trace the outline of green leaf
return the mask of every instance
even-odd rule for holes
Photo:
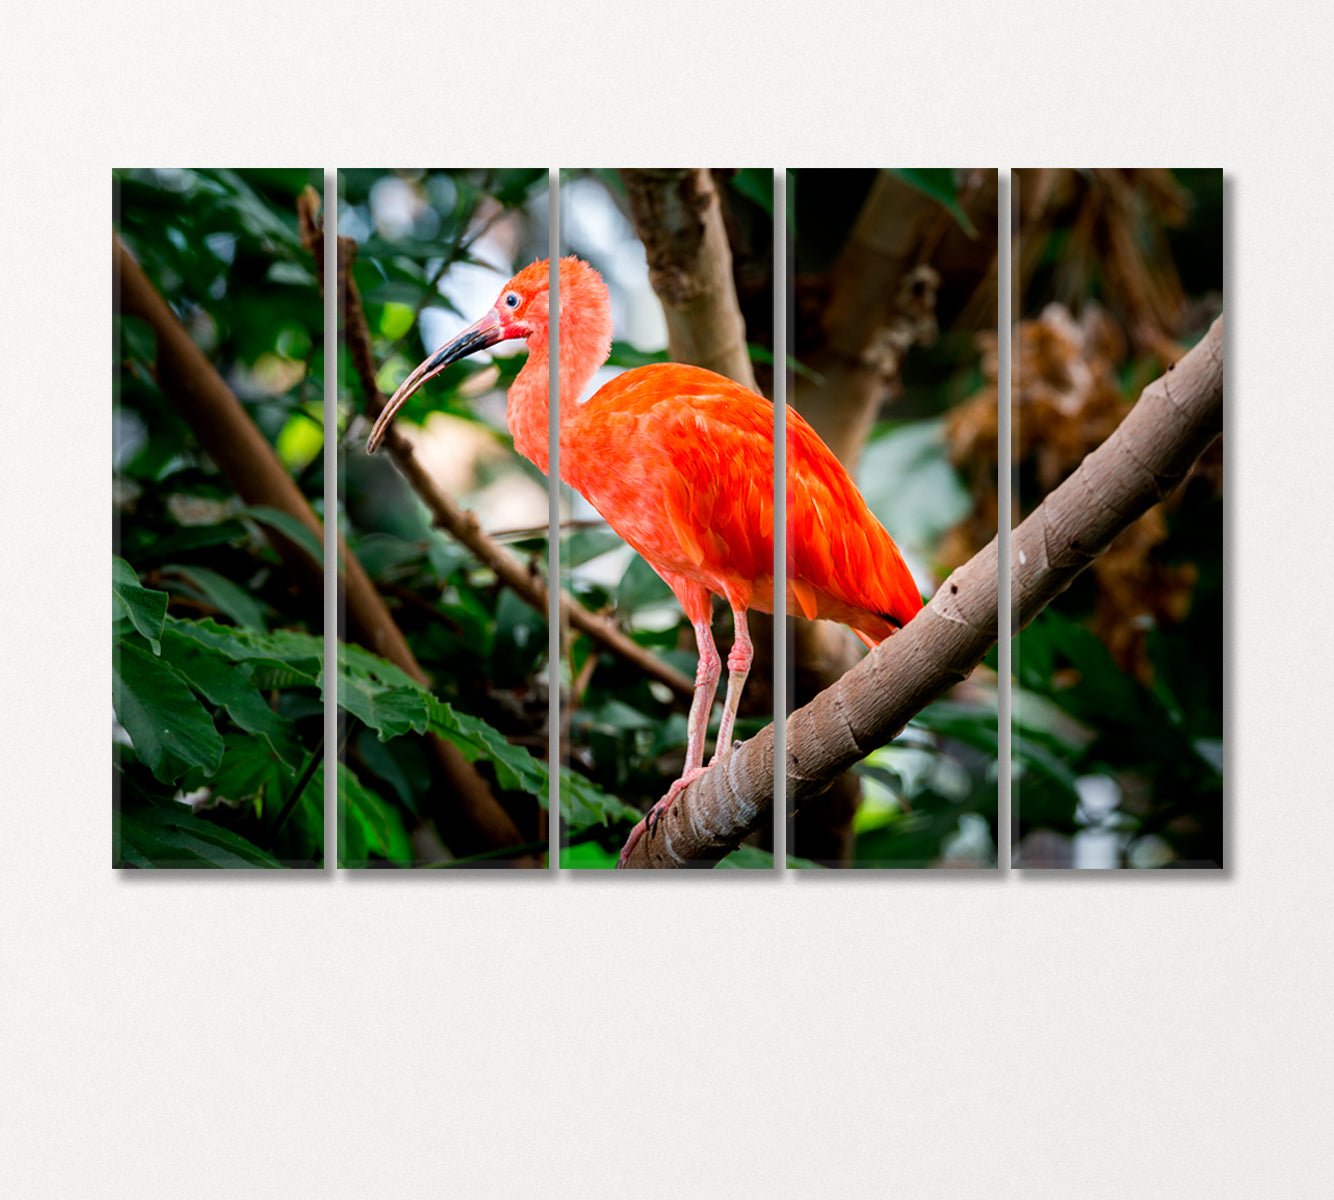
[[[119,824],[118,864],[158,868],[188,867],[221,869],[236,868],[280,868],[281,864],[268,853],[239,835],[193,815],[188,806],[170,801],[147,808],[137,808],[121,812]]]
[[[1085,627],[1048,607],[1016,638],[1015,661],[1022,682],[1034,691],[1054,697],[1065,711],[1103,729],[1110,720],[1129,726],[1166,721],[1166,715],[1151,695],[1120,670],[1104,643]],[[1054,685],[1057,670],[1063,660],[1078,672],[1078,683],[1067,688]]]
[[[773,209],[775,172],[771,169],[762,169],[748,168],[738,170],[731,180],[731,186],[739,193],[749,199],[772,218]]]
[[[601,869],[610,870],[615,868],[619,857],[617,852],[592,841],[581,841],[574,844],[560,846],[559,862],[562,869]]]
[[[562,569],[577,567],[618,549],[625,545],[623,539],[611,529],[601,526],[596,526],[591,528],[579,529],[562,542],[560,551]]]
[[[113,592],[114,606],[128,619],[135,630],[148,641],[155,655],[160,652],[160,640],[169,597],[163,592],[145,588],[141,585],[135,572],[125,560],[115,556],[113,560]]]
[[[337,703],[376,732],[382,742],[412,731],[425,733],[430,717],[428,705],[429,695],[424,688],[397,668],[355,647],[340,645]]]
[[[283,783],[284,805],[292,804],[285,819],[281,815],[283,810],[278,808],[275,820],[282,820],[271,832],[273,852],[279,855],[279,846],[292,846],[291,850],[279,856],[305,859],[313,866],[323,865],[325,824],[324,818],[325,770],[322,760],[310,774],[295,801],[291,799],[292,785]],[[323,758],[323,742],[313,752]]]
[[[659,722],[654,718],[617,699],[609,699],[593,710],[589,715],[593,724],[619,732],[656,728]]]
[[[339,866],[354,867],[366,866],[372,854],[396,863],[406,864],[412,861],[412,850],[409,838],[398,810],[385,802],[372,790],[366,787],[346,765],[340,762],[338,769],[340,808],[339,833]]]
[[[471,554],[457,543],[437,533],[429,543],[428,558],[439,582],[443,585],[458,568],[471,560]]]
[[[641,350],[630,342],[614,341],[606,361],[607,366],[620,367],[630,369],[655,363],[664,363],[668,361],[666,350],[650,351]]]
[[[373,579],[382,580],[402,578],[415,564],[419,564],[424,556],[424,548],[420,543],[408,540],[390,534],[376,533],[356,540],[353,550],[364,569]]]
[[[165,572],[169,571],[193,586],[185,589],[196,598],[219,610],[238,624],[265,632],[266,626],[263,615],[263,606],[241,587],[215,572],[196,566],[170,564],[161,568]]]
[[[425,691],[424,686],[393,664],[358,646],[339,643],[339,668],[348,673],[378,681],[387,686],[404,687]]]
[[[549,767],[523,748],[510,744],[500,732],[479,718],[458,711],[392,665],[359,648],[340,645],[339,703],[385,740],[413,730],[421,733],[427,728],[454,744],[469,762],[489,761],[501,790],[522,792],[534,796],[545,808],[550,797]],[[638,821],[639,811],[606,793],[581,776],[564,767],[561,772],[561,806],[565,820],[576,828],[622,820]]]
[[[152,326],[144,319],[126,314],[120,314],[115,317],[115,328],[119,338],[115,343],[118,353],[122,359],[128,359],[150,367],[156,362],[156,334]]]
[[[187,775],[182,786],[187,790],[197,787],[208,787],[214,797],[225,800],[235,807],[253,806],[257,814],[269,813],[280,808],[288,786],[293,783],[293,772],[275,758],[262,739],[231,730],[224,737],[224,754],[217,771],[206,777],[197,772]]]
[[[718,862],[717,869],[742,869],[771,870],[775,867],[773,853],[752,845],[742,845]]]
[[[167,665],[132,644],[122,644],[116,648],[113,665],[113,705],[116,716],[129,735],[140,758],[163,783],[173,783],[189,768],[197,765],[212,774],[221,760],[224,745],[211,716],[180,678]]]
[[[570,831],[577,832],[595,824],[608,825],[618,822],[636,823],[644,815],[640,810],[603,791],[585,777],[567,767],[562,767],[560,774],[560,805],[563,822]]]
[[[416,797],[429,789],[429,772],[422,770],[420,761],[403,762],[407,756],[394,751],[411,743],[400,742],[393,748],[382,742],[368,729],[363,729],[356,734],[356,750],[364,772],[374,776],[391,787],[401,803],[412,813],[417,813]]]
[[[318,684],[323,666],[323,640],[312,635],[292,630],[280,630],[265,634],[244,628],[223,626],[210,618],[199,620],[185,620],[168,617],[165,627],[235,662],[247,662],[258,668],[278,669],[302,684]]]
[[[496,199],[507,208],[522,206],[533,194],[546,188],[549,173],[544,169],[515,169],[502,172],[494,194]]]
[[[545,806],[548,800],[549,777],[546,765],[533,757],[527,750],[512,745],[496,730],[484,721],[453,709],[450,705],[425,692],[430,712],[430,729],[453,743],[471,763],[482,757],[492,763],[501,789],[525,792],[535,797]]]
[[[266,506],[252,506],[243,510],[239,515],[248,517],[279,532],[306,551],[318,563],[323,564],[323,546],[319,536],[305,524],[289,514]]]
[[[967,705],[949,701],[937,701],[919,712],[913,719],[913,723],[941,735],[983,751],[993,759],[997,756],[999,743],[998,713],[993,703],[985,705]]]
[[[337,699],[339,705],[376,732],[382,742],[412,731],[425,733],[429,719],[425,695],[413,688],[384,687],[371,680],[355,676],[340,676]]]
[[[977,230],[958,203],[953,171],[947,168],[928,169],[891,169],[891,174],[940,203],[952,216],[969,237],[976,237]]]
[[[239,172],[227,168],[200,172],[201,179],[210,182],[213,190],[225,207],[231,210],[243,230],[259,239],[262,245],[271,252],[285,252],[293,256],[303,252],[295,222],[282,220],[245,181]]]
[[[498,599],[494,617],[495,625],[493,658],[497,672],[503,676],[507,671],[519,676],[527,675],[537,662],[545,659],[549,643],[545,616],[536,612],[509,589],[503,589]]]
[[[641,556],[636,555],[627,568],[616,591],[617,608],[622,613],[633,614],[644,608],[674,601],[674,597],[668,585]]]
[[[788,854],[786,864],[788,869],[827,869],[821,864],[805,858]]]
[[[249,666],[231,663],[218,652],[204,647],[174,630],[165,630],[163,637],[164,654],[171,666],[197,691],[213,704],[223,708],[237,725],[248,732],[262,736],[280,760],[294,773],[301,765],[304,754],[289,721],[278,716],[267,704],[254,684]]]
[[[270,267],[267,273],[267,280],[272,283],[309,287],[315,286],[317,281],[314,274],[296,262],[275,262]]]
[[[1023,768],[1030,779],[1041,778],[1054,788],[1072,808],[1079,803],[1075,771],[1040,743],[1012,732],[1012,761]]]
[[[229,519],[215,524],[185,527],[145,548],[140,558],[156,563],[166,560],[178,555],[240,540],[249,536],[247,528],[241,521]]]

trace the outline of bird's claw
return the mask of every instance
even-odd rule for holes
[[[682,790],[705,772],[705,768],[697,767],[687,772],[672,784],[666,794],[654,804],[645,816],[632,830],[619,856],[617,869],[626,869],[632,851],[646,831],[652,841],[663,816]]]

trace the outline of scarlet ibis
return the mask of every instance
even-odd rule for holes
[[[683,774],[632,832],[621,855],[621,866],[646,828],[650,832],[684,786],[701,774],[706,730],[722,665],[711,633],[712,595],[722,596],[733,610],[734,636],[715,759],[731,752],[735,717],[754,652],[745,621],[748,608],[774,612],[773,515],[774,408],[760,396],[724,376],[697,367],[673,363],[648,365],[619,375],[582,404],[575,402],[611,349],[612,324],[608,292],[599,274],[583,261],[571,256],[560,260],[560,473],[668,583],[694,627],[699,653]],[[912,618],[923,607],[920,595],[894,541],[870,511],[846,471],[805,420],[787,408],[787,614],[847,623],[868,646],[874,646]],[[507,421],[517,450],[545,472],[548,468],[549,264],[539,260],[508,281],[490,311],[419,365],[395,392],[372,428],[366,450],[374,453],[398,409],[424,382],[461,358],[506,339],[526,339],[530,355],[507,395]]]

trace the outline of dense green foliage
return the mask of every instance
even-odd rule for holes
[[[245,505],[202,448],[183,410],[157,385],[155,335],[146,323],[118,314],[115,343],[113,624],[117,865],[144,867],[246,867],[319,866],[323,856],[321,596],[297,591],[264,534],[276,528],[320,556],[319,541],[285,514]],[[134,171],[116,172],[116,232],[278,454],[318,514],[322,509],[322,304],[310,256],[301,245],[294,207],[298,193],[321,182],[319,171]]]
[[[366,703],[365,691],[374,660],[360,651],[343,651],[356,670],[344,674],[338,695],[345,729],[340,781],[340,863],[349,866],[430,864],[455,860],[436,825],[456,798],[443,786],[422,735],[428,729],[449,736],[441,713],[488,732],[468,756],[514,819],[527,846],[545,843],[546,765],[529,753],[545,751],[547,626],[545,615],[527,607],[440,530],[384,452],[371,459],[364,452],[367,400],[343,340],[339,378],[341,531],[385,600],[433,688],[427,694],[396,670],[377,678],[396,682],[388,697],[411,711],[390,724]],[[340,232],[357,243],[353,271],[378,368],[377,386],[386,396],[427,353],[421,320],[451,313],[458,327],[480,314],[461,314],[446,285],[467,273],[493,279],[485,305],[516,266],[543,253],[547,172],[541,170],[407,173],[354,170],[339,173]],[[484,358],[461,361],[430,382],[401,412],[401,425],[416,425],[437,411],[456,422],[454,433],[503,447],[508,441],[501,408],[477,402],[478,383],[501,391],[514,379],[523,357],[495,358],[495,380]],[[516,469],[544,488],[545,478],[513,455],[483,456],[478,489]],[[510,548],[544,570],[546,530],[545,525],[510,539]],[[496,263],[497,249],[485,236],[497,226],[515,242],[510,256]],[[528,764],[517,769],[505,746]],[[457,498],[470,504],[472,487]]]

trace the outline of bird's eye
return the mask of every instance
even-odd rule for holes
[[[504,301],[507,307],[511,309],[517,308],[520,302],[519,297],[516,293],[510,291],[506,296]]]

